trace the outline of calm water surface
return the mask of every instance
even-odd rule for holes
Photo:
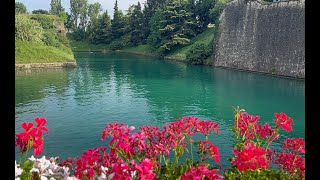
[[[228,167],[229,163],[227,159],[232,156],[233,133],[229,130],[233,123],[233,114],[231,106],[240,106],[253,115],[260,115],[260,122],[272,122],[274,118],[274,112],[285,112],[294,119],[293,125],[294,131],[290,133],[284,133],[284,137],[305,137],[305,82],[300,80],[294,80],[238,71],[199,66],[193,66],[175,62],[171,62],[124,54],[77,53],[76,57],[79,67],[74,69],[56,69],[16,71],[15,103],[16,107],[15,117],[16,131],[21,131],[20,124],[25,121],[32,122],[35,117],[46,117],[49,134],[45,136],[45,146],[43,154],[47,156],[59,156],[63,158],[79,156],[89,148],[108,144],[100,139],[102,130],[107,123],[116,121],[137,127],[143,125],[151,124],[161,126],[170,121],[174,121],[183,116],[196,116],[202,119],[212,120],[219,123],[220,135],[213,135],[209,138],[218,146],[221,154],[221,167]],[[19,154],[16,148],[16,157]]]

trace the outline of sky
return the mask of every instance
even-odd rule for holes
[[[16,0],[16,2],[20,2],[24,4],[27,8],[28,13],[29,12],[32,12],[33,10],[40,9],[49,10],[50,8],[50,6],[51,0]],[[97,2],[98,2],[102,5],[103,11],[108,10],[108,14],[112,17],[114,4],[116,0],[89,0],[87,1],[91,4]],[[129,5],[136,4],[137,4],[138,1],[140,1],[142,8],[143,6],[143,4],[146,0],[118,0],[118,8],[120,9],[125,13],[129,6]],[[68,13],[69,11],[70,13],[70,0],[61,0],[62,5]]]

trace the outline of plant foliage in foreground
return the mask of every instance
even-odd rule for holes
[[[42,131],[49,133],[45,125],[47,121],[43,118],[36,118],[37,127],[30,123],[25,123],[21,125],[24,131],[16,135],[16,145],[22,153],[19,164],[16,164],[15,178],[25,180],[61,179],[65,180],[76,179],[96,179],[100,180],[121,179],[127,180],[144,179],[179,179],[183,180],[204,179],[214,180],[231,179],[304,179],[305,169],[304,148],[305,144],[303,138],[289,138],[282,142],[282,151],[277,152],[269,147],[271,143],[279,139],[281,130],[291,132],[293,119],[282,113],[275,113],[274,128],[267,124],[258,124],[259,116],[251,115],[239,108],[234,108],[235,118],[233,130],[235,134],[234,156],[230,160],[232,166],[223,172],[220,167],[220,158],[218,146],[208,139],[209,134],[219,134],[218,123],[208,120],[200,120],[195,117],[183,117],[174,122],[166,123],[161,130],[156,126],[149,125],[140,127],[138,131],[133,131],[135,127],[129,127],[116,122],[107,124],[102,132],[101,140],[108,140],[108,147],[101,147],[91,148],[84,152],[81,157],[62,160],[56,157],[48,158],[44,156],[38,159],[32,156],[27,159],[28,151],[34,149],[34,155],[41,155],[43,150],[43,140]],[[197,134],[202,134],[204,140],[196,141],[193,137]],[[280,169],[270,169],[271,164],[276,164]],[[215,164],[208,164],[208,159],[213,159]]]

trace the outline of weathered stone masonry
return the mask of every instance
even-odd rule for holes
[[[220,18],[219,32],[216,43],[215,48],[214,66],[226,67],[274,74],[301,78],[305,78],[305,0],[273,3],[267,5],[257,1],[251,1],[247,2],[243,0],[236,0],[229,3],[221,15]]]

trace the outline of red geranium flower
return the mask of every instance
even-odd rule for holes
[[[280,112],[281,113],[276,113],[273,115],[277,118],[274,121],[279,128],[280,126],[285,130],[288,132],[292,131],[293,130],[292,126],[292,122],[293,122],[292,118],[288,116],[284,113]]]

